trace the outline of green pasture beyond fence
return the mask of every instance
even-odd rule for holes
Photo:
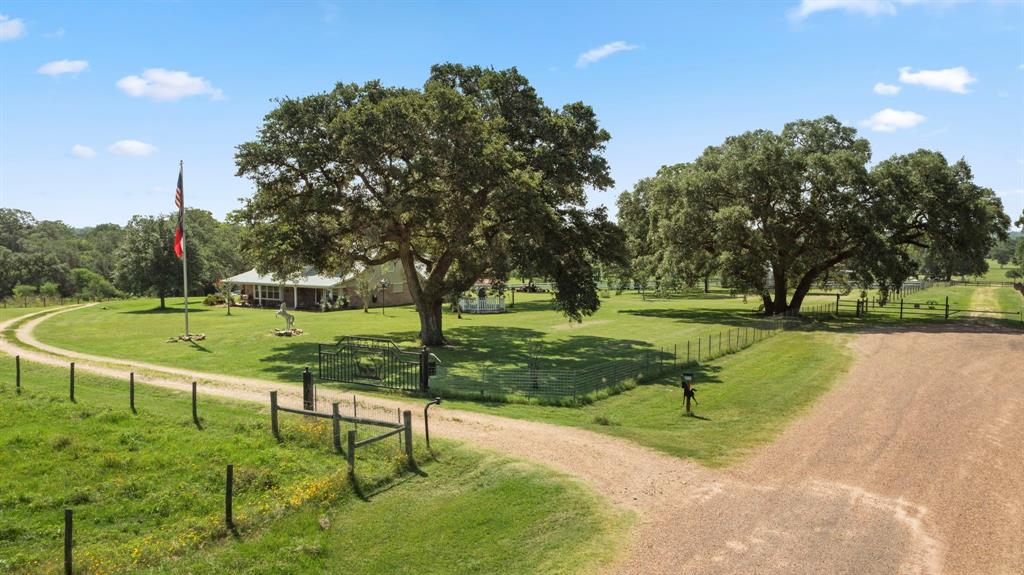
[[[356,450],[363,452],[372,447],[370,457],[383,460],[401,458],[402,468],[417,468],[413,456],[411,411],[396,411],[389,408],[356,402],[354,395],[351,402],[341,396],[313,397],[311,403],[286,397],[279,401],[276,390],[270,394],[270,430],[280,444],[297,435],[318,434],[309,424],[318,420],[329,420],[332,426],[333,452],[346,458],[349,481],[356,483]],[[90,524],[75,524],[73,508],[65,508],[63,515],[63,572],[67,575],[94,570],[81,568],[84,563],[76,558],[75,542],[80,533],[89,531]],[[234,475],[237,468],[232,464],[227,464],[225,469],[223,530],[237,534]],[[50,393],[36,391],[32,375],[23,372],[25,367],[19,356],[14,356],[14,387],[11,395],[37,401]],[[76,399],[76,384],[79,392],[88,390],[93,383],[76,376],[75,363],[71,361],[67,367],[66,401],[81,406],[84,413],[90,413],[90,408],[80,395]],[[146,417],[138,413],[148,406],[148,398],[137,398],[135,373],[127,373],[124,382],[124,411],[136,417]],[[197,392],[197,384],[193,381],[191,393],[191,424],[198,430],[204,430],[216,424],[204,416]],[[247,523],[260,523],[261,512],[243,508]],[[289,422],[282,424],[279,418],[286,413],[298,415],[299,425]],[[386,440],[394,441],[398,449],[383,445]],[[287,436],[281,432],[281,427],[292,428]],[[326,413],[320,410],[327,404],[331,409]],[[166,404],[166,399],[160,398],[157,403]],[[58,400],[50,395],[49,401]],[[100,387],[110,387],[102,382]],[[312,437],[301,442],[317,439]]]
[[[468,370],[461,365],[456,371],[440,364],[429,382],[430,392],[442,397],[573,406],[588,403],[642,383],[651,381],[680,368],[699,364],[738,351],[783,331],[790,318],[782,315],[775,317],[749,320],[756,325],[719,330],[669,347],[663,346],[656,350],[646,350],[629,359],[610,361],[579,369],[544,368],[532,366],[517,368],[497,368],[483,367]]]

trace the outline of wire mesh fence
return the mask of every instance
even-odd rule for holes
[[[709,361],[748,347],[783,330],[790,318],[781,315],[773,318],[751,318],[746,326],[723,329],[670,346],[638,351],[631,356],[606,361],[578,369],[550,368],[534,365],[498,368],[483,366],[476,369],[451,369],[445,366],[438,366],[438,372],[430,378],[430,390],[442,396],[487,400],[565,405],[579,405],[642,383],[651,381],[677,368]],[[824,306],[816,312],[826,313]]]

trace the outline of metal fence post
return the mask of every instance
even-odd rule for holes
[[[193,380],[192,385],[192,415],[194,423],[197,427],[200,427],[200,423],[197,412],[197,382]]]
[[[130,408],[132,413],[136,413],[135,400],[135,381],[134,372],[130,372],[129,386],[130,396]]]
[[[405,451],[408,463],[411,468],[415,468],[416,464],[413,455],[412,426],[411,411],[405,410],[402,415],[403,415],[404,430],[403,434],[405,439]]]
[[[69,384],[69,394],[71,402],[75,402],[75,363],[70,361]]]
[[[308,411],[315,411],[315,391],[314,391],[312,374],[309,367],[305,367],[302,375],[303,383],[303,408]]]
[[[342,452],[340,432],[340,425],[339,402],[332,402],[332,432],[334,448],[336,452],[340,453]]]
[[[16,393],[19,394],[21,393],[21,374],[20,359],[20,355],[15,356],[16,364]]]
[[[945,301],[945,319],[948,320],[949,318],[950,313],[949,302],[949,296],[946,296]]]
[[[73,572],[73,558],[72,554],[73,532],[73,511],[70,509],[65,509],[64,514],[64,571],[65,575],[71,575]]]
[[[233,464],[227,464],[226,477],[225,510],[225,523],[227,528],[231,530],[234,526],[233,519]]]
[[[277,414],[278,404],[277,391],[275,390],[270,392],[271,416],[272,433],[274,437],[280,441],[280,438],[278,422],[278,412]]]

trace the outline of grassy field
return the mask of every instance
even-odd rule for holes
[[[697,383],[697,417],[685,417],[682,407],[682,391],[676,380],[643,385],[619,395],[576,409],[530,405],[447,402],[448,406],[509,417],[535,420],[588,429],[625,438],[673,455],[690,458],[710,466],[723,466],[741,459],[751,448],[769,441],[793,418],[801,413],[836,382],[849,366],[851,358],[844,348],[845,335],[794,331],[773,337],[746,351],[721,358],[692,370]]]
[[[442,442],[436,461],[419,449],[422,474],[403,472],[397,445],[385,441],[359,452],[357,485],[348,480],[343,459],[331,451],[328,426],[282,415],[283,443],[271,438],[268,413],[254,406],[201,399],[202,430],[192,424],[188,395],[139,385],[136,416],[128,408],[126,384],[80,373],[76,379],[76,404],[68,401],[66,371],[23,362],[23,394],[15,395],[12,360],[0,360],[0,407],[4,414],[0,445],[0,573],[59,572],[61,559],[63,508],[75,509],[76,573],[201,572],[264,573],[321,573],[330,565],[344,564],[346,573],[448,573],[456,564],[463,573],[587,572],[616,553],[615,542],[628,518],[613,513],[580,485],[540,468]],[[235,464],[237,535],[223,527],[223,482],[226,463]]]
[[[985,275],[968,278],[974,280],[987,281],[1012,282],[1014,280],[1006,276],[1006,272],[1014,268],[1013,263],[1008,263],[1005,268],[999,264],[995,259],[988,259],[987,261],[989,268]]]
[[[306,333],[293,339],[273,336],[271,330],[283,326],[272,310],[233,309],[229,318],[223,308],[198,307],[191,315],[191,331],[205,333],[208,339],[196,344],[166,343],[167,338],[183,331],[180,301],[165,310],[156,309],[156,300],[133,300],[108,303],[63,314],[40,325],[36,333],[42,341],[70,349],[160,364],[189,367],[203,371],[243,375],[294,382],[299,380],[301,367],[316,364],[316,343],[335,341],[346,335],[370,335],[390,338],[402,344],[414,345],[418,334],[418,318],[413,307],[403,306],[367,314],[359,310],[324,313],[296,311],[295,325]],[[751,313],[759,303],[718,291],[708,294],[693,293],[685,297],[655,298],[628,293],[603,299],[600,311],[580,324],[571,324],[552,308],[550,294],[518,294],[516,306],[507,314],[445,316],[445,332],[452,345],[434,351],[446,367],[472,372],[482,367],[524,366],[534,356],[541,366],[575,369],[610,360],[637,358],[645,352],[670,352],[674,345],[685,349],[685,341],[718,334],[729,329],[761,325],[760,318]],[[835,301],[825,296],[821,302]]]

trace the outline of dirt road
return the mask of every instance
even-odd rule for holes
[[[1024,573],[1024,334],[995,332],[980,325],[976,331],[878,332],[850,338],[858,359],[848,375],[805,416],[792,424],[777,441],[757,451],[742,465],[723,471],[709,469],[617,439],[583,430],[444,409],[431,413],[434,433],[550,466],[580,479],[617,505],[635,511],[639,521],[621,561],[609,569],[615,573],[790,574],[812,573],[889,574],[1015,574]],[[297,389],[272,382],[144,366],[146,383],[183,388],[192,377],[200,378],[202,392],[264,402],[269,389],[279,389],[286,399],[297,401]],[[20,351],[26,359],[63,364],[74,355],[79,369],[122,377],[132,363],[49,349],[49,353]],[[34,343],[31,330],[44,316],[25,323],[15,338]],[[14,342],[0,340],[0,350],[10,353],[16,349]],[[372,398],[371,402],[399,406],[416,404]]]

